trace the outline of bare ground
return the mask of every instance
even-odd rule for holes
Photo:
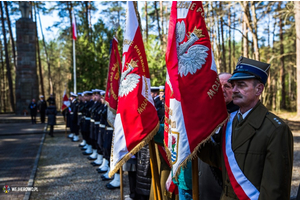
[[[38,192],[32,192],[30,199],[32,200],[49,199],[60,199],[64,200],[71,199],[84,199],[103,200],[120,199],[120,190],[118,189],[112,191],[105,188],[105,185],[111,181],[102,181],[100,177],[101,175],[96,171],[97,167],[93,167],[90,163],[91,161],[87,159],[87,156],[82,155],[80,148],[78,146],[79,142],[71,142],[70,139],[65,138],[65,134],[55,134],[55,138],[52,138],[47,135],[43,147],[34,184],[35,187],[38,187]],[[124,173],[124,194],[128,194],[129,192],[127,173]]]

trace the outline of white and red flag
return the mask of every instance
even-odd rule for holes
[[[118,49],[118,42],[116,38],[114,37],[112,41],[110,56],[109,68],[108,73],[106,90],[105,97],[105,101],[108,107],[107,116],[107,120],[110,125],[110,126],[114,127],[114,123],[118,104],[118,94],[119,90],[120,74],[120,70],[121,62],[120,55]]]
[[[72,28],[73,40],[76,40],[77,38],[77,32],[76,25],[76,21],[74,13],[74,11],[73,9],[72,16]]]
[[[129,159],[146,144],[151,140],[156,133],[159,127],[159,122],[153,99],[152,100],[151,93],[150,76],[142,37],[141,32],[134,7],[133,2],[127,1],[126,26],[124,37],[123,46],[122,71],[118,96],[118,106],[115,120],[113,140],[111,148],[110,170],[109,175],[110,177]]]
[[[62,104],[61,111],[65,110],[66,108],[70,106],[70,102],[66,92],[66,91],[65,89],[63,96]]]
[[[168,157],[172,165],[172,172],[176,178],[179,172],[179,168],[185,164],[187,160],[192,158],[197,152],[201,144],[205,142],[216,129],[224,123],[228,116],[220,82],[218,78],[217,72],[209,37],[204,18],[205,17],[202,2],[196,1],[183,1],[181,2],[173,2],[172,5],[169,26],[168,41],[166,55],[167,74],[165,92],[165,102],[166,106],[165,113],[165,129],[164,138]]]

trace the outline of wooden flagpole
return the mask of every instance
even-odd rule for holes
[[[150,160],[150,164],[152,176],[152,183],[154,183],[153,186],[154,196],[155,200],[161,200],[162,198],[161,188],[159,178],[158,172],[157,157],[156,159],[155,145],[153,139],[149,142]]]
[[[153,188],[155,200],[160,200],[162,199],[159,175],[158,174],[158,168],[156,154],[155,149],[155,145],[153,139],[149,142],[150,160],[150,164],[152,176],[152,182],[154,178],[154,181]],[[138,20],[141,33],[142,35],[142,29],[140,17],[138,10],[138,5],[137,1],[133,1],[134,8],[136,13],[137,19]]]
[[[123,185],[123,173],[122,168],[121,166],[119,170],[120,176],[120,196],[121,198],[119,199],[124,200]]]
[[[193,200],[199,200],[199,195],[198,197],[199,192],[199,188],[198,173],[198,157],[194,157],[192,160],[192,184]]]

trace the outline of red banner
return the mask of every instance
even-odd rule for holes
[[[167,73],[166,87],[165,132],[165,143],[169,159],[173,166],[173,175],[176,176],[181,166],[196,153],[201,144],[206,141],[215,130],[219,126],[226,120],[228,115],[225,104],[220,82],[218,78],[217,71],[211,47],[210,40],[204,19],[205,15],[201,2],[193,1],[191,2],[173,2],[170,16],[168,42],[166,55]]]
[[[120,82],[120,65],[121,67],[120,55],[118,49],[118,42],[116,38],[114,37],[112,41],[112,43],[110,55],[109,70],[108,69],[107,83],[105,97],[105,101],[109,108],[107,114],[107,120],[110,125],[110,126],[114,127],[114,123],[118,104],[119,80]]]
[[[149,71],[141,32],[134,7],[133,2],[129,1],[127,3],[126,27],[125,31],[123,44],[122,73],[120,80],[120,84],[118,96],[118,107],[115,122],[110,164],[110,169],[109,176],[111,176],[130,158],[146,144],[149,142],[156,133],[159,127],[158,117],[153,100],[151,96],[151,88]]]
[[[62,104],[61,111],[65,110],[69,105],[70,107],[70,102],[68,97],[66,93],[66,90],[65,90],[63,95],[63,99]]]

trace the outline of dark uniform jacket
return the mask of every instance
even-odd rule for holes
[[[71,131],[75,131],[76,132],[79,128],[77,124],[78,116],[78,112],[77,99],[76,99],[72,101],[70,107],[70,113]]]
[[[56,107],[51,105],[52,106],[49,106],[46,110],[46,114],[48,117],[48,125],[56,125],[56,118],[57,112]]]
[[[89,108],[90,108],[94,105],[94,101],[92,100],[91,100],[85,103],[85,119],[83,124],[83,128],[82,131],[87,132],[89,133],[90,129],[90,120],[91,114],[89,110]]]
[[[79,126],[80,124],[80,128],[82,128],[84,118],[83,117],[85,114],[85,103],[81,101],[77,104],[78,110],[78,117],[77,122]]]
[[[240,168],[249,181],[255,186],[260,193],[259,199],[264,200],[286,200],[290,199],[291,180],[293,163],[293,136],[288,126],[278,117],[267,110],[265,106],[258,102],[256,106],[252,109],[244,120],[239,125],[237,121],[237,116],[234,118],[232,127],[232,148],[237,162]],[[212,143],[208,143],[201,149],[201,153],[198,154],[201,159],[206,162],[222,169],[223,183],[223,190],[221,200],[238,199],[232,187],[227,173],[221,148],[221,145],[215,145]]]

